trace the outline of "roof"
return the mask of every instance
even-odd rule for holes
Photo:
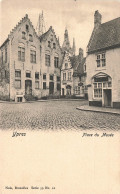
[[[0,49],[10,40],[7,38],[0,47]]]
[[[83,58],[82,59],[81,55],[76,55],[78,56],[73,55],[75,56],[70,57],[72,56],[69,57],[72,67],[74,71],[77,71],[77,69],[80,63],[81,65]]]
[[[78,73],[83,74],[84,72],[84,65],[86,61],[86,57],[84,57],[81,62],[82,63],[79,63],[77,70]]]
[[[102,24],[100,24],[100,25],[97,29],[95,28],[94,27],[93,32],[88,45],[88,53],[91,52],[97,51],[103,49],[109,49],[113,47],[117,47],[120,46],[120,17],[115,19]]]

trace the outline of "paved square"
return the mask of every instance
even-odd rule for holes
[[[118,115],[109,114],[105,113],[100,113],[81,111],[76,109],[76,107],[80,107],[79,106],[88,104],[88,102],[86,101],[45,101],[47,102],[43,102],[21,103],[14,104],[10,103],[0,103],[1,116],[0,117],[0,129],[34,129],[45,130],[52,129],[50,130],[65,129],[65,130],[72,129],[78,130],[85,129],[110,129],[119,130],[120,128],[120,116]]]

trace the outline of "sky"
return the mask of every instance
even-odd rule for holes
[[[92,32],[94,24],[94,13],[97,9],[102,15],[102,23],[106,22],[115,18],[120,17],[120,0],[0,0],[0,46],[4,41],[10,32],[23,17],[27,14],[33,24],[35,29],[38,21],[39,14],[43,10],[46,29],[47,31],[51,25],[55,32],[57,37],[59,36],[60,43],[62,47],[64,36],[64,32],[66,27],[67,27],[69,35],[70,42],[72,47],[73,40],[73,36],[75,38],[76,48],[76,54],[78,54],[78,50],[80,47],[84,49],[84,53],[86,53],[86,48]]]

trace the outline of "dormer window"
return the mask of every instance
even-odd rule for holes
[[[56,49],[56,45],[57,44],[53,43],[53,49]]]
[[[26,26],[26,30],[28,33],[29,29],[29,26],[27,24]]]
[[[33,37],[30,33],[29,36],[29,41],[33,42],[31,41],[33,41]]]
[[[22,39],[26,39],[26,33],[24,32],[22,32]]]
[[[48,47],[51,47],[51,43],[52,42],[48,41]]]

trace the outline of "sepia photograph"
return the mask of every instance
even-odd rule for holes
[[[120,87],[120,0],[19,0],[0,0],[0,140],[0,194],[68,194],[120,194]]]

